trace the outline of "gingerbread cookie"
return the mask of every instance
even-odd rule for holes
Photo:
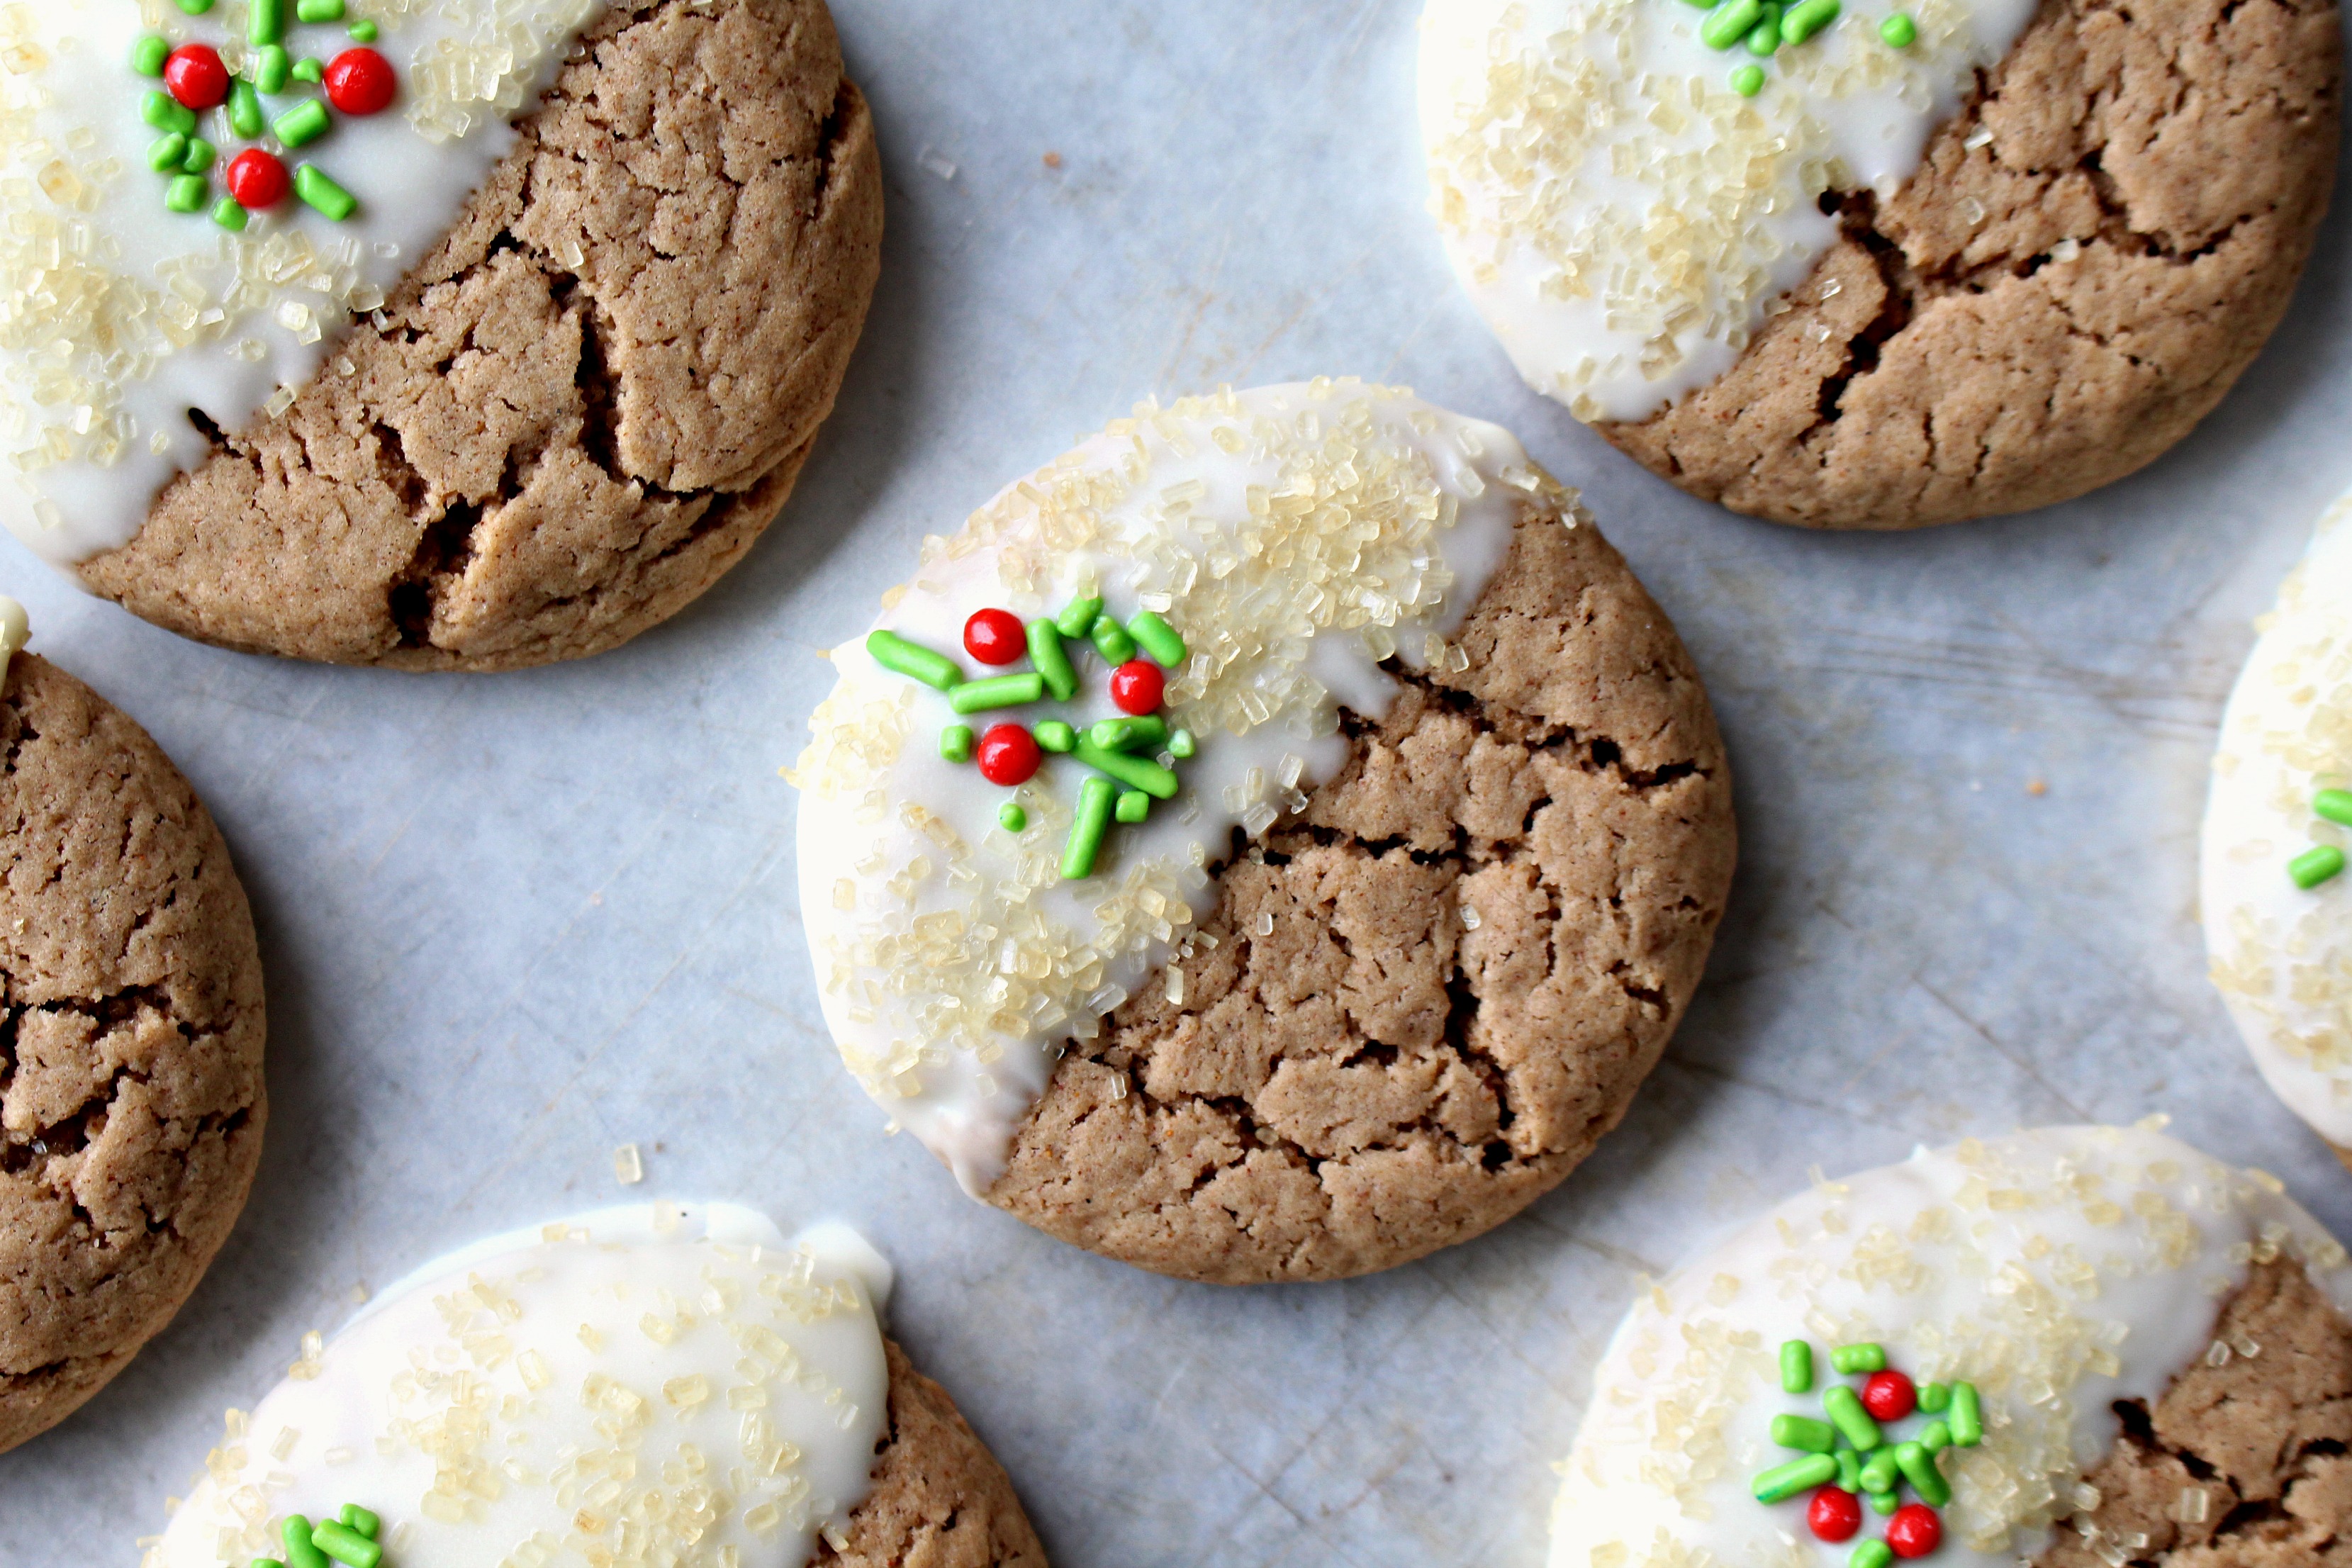
[[[218,830],[181,774],[135,722],[44,658],[21,653],[7,660],[0,718],[7,764],[0,781],[0,979],[5,979],[6,1034],[0,1037],[0,1450],[16,1446],[65,1418],[126,1366],[194,1289],[243,1208],[263,1138],[265,1012],[260,963],[247,902]],[[22,643],[22,610],[0,601],[0,649]]]
[[[2352,1464],[2343,1455],[2352,1384],[2352,1274],[2345,1251],[2265,1173],[2231,1169],[2146,1126],[2053,1128],[1958,1146],[1834,1182],[1822,1181],[1647,1287],[1604,1355],[1552,1519],[1552,1568],[1622,1568],[1699,1562],[1888,1568],[1895,1559],[1927,1556],[1958,1568],[2322,1563],[2352,1537]]]
[[[1623,1113],[1693,994],[1727,890],[1734,852],[1728,774],[1705,691],[1670,626],[1580,507],[1504,432],[1379,387],[1321,382],[1148,406],[1004,492],[926,556],[866,641],[834,652],[842,674],[799,766],[801,891],[829,1026],[867,1090],[986,1200],[1077,1245],[1164,1273],[1224,1282],[1345,1277],[1393,1265],[1488,1229],[1563,1179]]]
[[[1481,0],[1432,7],[1424,19],[1421,109],[1438,219],[1459,274],[1527,379],[1664,479],[1736,510],[1806,527],[1899,529],[2029,509],[2081,494],[2151,462],[2210,411],[2252,359],[2285,309],[2332,189],[2340,108],[2340,21],[2332,0],[2199,0],[2129,9],[2095,0],[1721,0],[1710,8],[1659,0]]]
[[[877,274],[882,187],[869,111],[847,79],[823,0],[252,0],[239,7],[63,0],[0,19],[0,121],[14,133],[0,142],[0,263],[20,308],[0,315],[0,391],[10,472],[0,515],[36,552],[152,622],[224,646],[337,662],[490,670],[583,656],[614,646],[682,608],[743,554],[783,502],[833,403]]]
[[[918,1373],[879,1326],[891,1268],[847,1226],[818,1225],[788,1238],[762,1214],[735,1206],[655,1204],[601,1211],[476,1244],[425,1266],[372,1302],[331,1339],[310,1335],[286,1379],[248,1415],[236,1410],[193,1492],[144,1560],[144,1568],[212,1568],[257,1561],[381,1568],[488,1568],[517,1562],[711,1562],[748,1568],[883,1568],[918,1563],[1044,1568],[1044,1553],[1001,1468],[938,1385]]]
[[[2305,558],[2288,577],[2225,710],[2202,833],[2200,902],[2212,977],[2263,1077],[2280,1096],[2352,1164],[2352,877],[2343,876],[2352,841],[2352,497],[2324,516]]]

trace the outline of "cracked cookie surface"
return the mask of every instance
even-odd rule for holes
[[[2339,12],[2333,0],[2178,0],[2136,8],[2107,0],[2050,0],[1964,111],[1937,131],[1917,173],[1887,202],[1849,192],[1841,200],[1842,237],[1728,373],[1648,420],[1597,426],[1620,448],[1691,493],[1776,521],[1823,528],[1903,529],[2054,504],[2125,476],[2160,456],[2211,410],[2254,357],[2284,312],[2329,197],[2336,158],[2341,84]]]
[[[1531,502],[1506,560],[1456,638],[1471,660],[1458,675],[1401,673],[1405,688],[1383,722],[1351,721],[1351,759],[1255,851],[1239,853],[1219,872],[1210,947],[1139,987],[1093,1041],[1071,1041],[988,1198],[1042,1231],[1166,1275],[1224,1283],[1341,1278],[1396,1265],[1492,1228],[1564,1179],[1621,1117],[1690,1001],[1728,891],[1735,853],[1729,772],[1705,689],[1670,624],[1597,529]]]
[[[840,1545],[820,1539],[814,1563],[845,1568],[1045,1568],[1045,1555],[1003,1468],[969,1426],[945,1390],[918,1371],[896,1342],[885,1337],[889,1380],[887,1426],[877,1450],[872,1489],[852,1512]]]
[[[879,269],[881,172],[866,103],[843,74],[837,38],[822,0],[619,0],[589,29],[503,160],[442,242],[389,300],[378,326],[362,322],[283,414],[214,437],[214,456],[168,486],[133,542],[81,566],[85,584],[171,630],[226,646],[333,662],[489,670],[585,656],[616,645],[677,612],[743,555],[783,503],[834,402]]]
[[[7,763],[0,790],[7,867],[0,881],[0,977],[5,984],[5,1035],[0,1035],[0,1450],[15,1446],[61,1420],[122,1369],[192,1291],[241,1211],[259,1153],[265,1116],[263,980],[248,905],[218,830],[183,777],[140,727],[75,679],[36,656],[12,660],[0,712]]]
[[[2282,1260],[2254,1266],[2247,1282],[2222,1305],[2214,1342],[2233,1349],[2215,1366],[2210,1358],[2179,1376],[2150,1410],[2142,1401],[2116,1406],[2124,1431],[2113,1449],[2085,1479],[2098,1500],[2062,1528],[2033,1568],[2107,1568],[2119,1563],[2160,1564],[2167,1568],[2317,1568],[2352,1561],[2352,1330],[2299,1265]]]

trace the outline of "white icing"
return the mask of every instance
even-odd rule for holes
[[[995,825],[1009,792],[937,755],[940,731],[957,721],[944,695],[877,667],[860,639],[834,651],[841,683],[811,721],[814,742],[797,770],[801,897],[829,1027],[867,1091],[980,1194],[999,1175],[1019,1120],[1042,1092],[1064,1039],[1083,1037],[1179,950],[1215,897],[1203,866],[1224,859],[1236,826],[1255,837],[1346,760],[1336,709],[1382,716],[1397,690],[1379,658],[1467,660],[1446,644],[1507,550],[1513,526],[1532,491],[1572,506],[1508,434],[1388,389],[1320,382],[1192,399],[1116,424],[984,506],[954,541],[928,542],[919,576],[878,623],[984,674],[961,646],[966,617],[991,605],[1034,621],[1093,584],[1122,621],[1144,607],[1160,610],[1190,645],[1186,672],[1170,679],[1168,719],[1199,736],[1199,755],[1177,768],[1185,789],[1138,827],[1113,829],[1093,878],[1067,884],[1056,873],[1084,765],[1054,755],[1018,794],[1031,824],[1018,838]],[[1078,643],[1079,699],[970,718],[971,724],[1113,718],[1101,659]]]
[[[289,1512],[320,1520],[353,1501],[380,1514],[389,1568],[499,1568],[511,1563],[632,1560],[736,1562],[743,1568],[803,1568],[822,1529],[837,1528],[868,1489],[873,1453],[887,1422],[887,1366],[877,1313],[891,1288],[888,1266],[847,1226],[819,1225],[788,1240],[766,1216],[742,1207],[653,1205],[610,1209],[480,1242],[426,1265],[374,1300],[323,1346],[306,1342],[304,1357],[247,1418],[232,1411],[227,1434],[143,1568],[242,1568],[257,1556],[283,1557],[278,1531]]]
[[[2289,878],[2286,862],[2316,844],[2352,849],[2352,831],[2319,818],[2310,807],[2321,788],[2352,788],[2352,496],[2324,516],[2306,556],[2286,581],[2225,710],[2202,833],[2200,901],[2212,975],[2263,1075],[2288,1106],[2338,1147],[2352,1147],[2352,873],[2304,891]]]
[[[1769,1438],[1771,1417],[1785,1412],[1819,1416],[1832,1344],[1875,1341],[1914,1379],[1973,1382],[1981,1393],[1986,1436],[1979,1447],[1945,1449],[1940,1464],[1954,1491],[1937,1562],[1947,1568],[2008,1568],[2048,1543],[2051,1521],[2075,1511],[2074,1481],[2108,1452],[2120,1430],[2113,1402],[2154,1399],[2200,1355],[2262,1352],[2256,1342],[2212,1352],[2218,1307],[2258,1259],[2298,1258],[2340,1309],[2352,1310],[2352,1276],[2343,1249],[2267,1175],[2234,1170],[2152,1130],[2066,1126],[1961,1145],[1813,1187],[1688,1260],[1643,1294],[1605,1352],[1552,1518],[1551,1568],[1657,1568],[1701,1563],[1796,1568],[1843,1566],[1860,1539],[1832,1546],[1806,1530],[1803,1498],[1765,1506],[1750,1496],[1751,1477],[1794,1456]],[[1792,1337],[1813,1344],[1817,1383],[1809,1395],[1781,1392],[1777,1350]],[[1884,1532],[1866,1510],[1865,1536]]]
[[[2035,0],[1854,0],[1832,27],[1761,62],[1741,47],[1719,53],[1698,39],[1706,13],[1682,0],[1432,0],[1423,15],[1418,95],[1435,215],[1455,270],[1527,382],[1586,420],[1638,420],[1721,375],[1735,361],[1780,298],[1804,279],[1838,232],[1816,200],[1825,189],[1864,188],[1890,195],[1917,166],[1929,133],[1957,110],[1978,69],[2001,59],[2036,8]],[[1881,41],[1879,23],[1898,8],[1916,20],[1917,40],[1900,51]],[[1727,85],[1731,70],[1761,64],[1767,83],[1746,100]]]
[[[129,542],[165,483],[208,455],[208,441],[186,416],[194,407],[231,433],[319,371],[351,316],[373,310],[436,243],[515,138],[510,120],[543,89],[575,31],[604,8],[602,0],[352,0],[349,17],[378,21],[377,48],[399,71],[403,93],[387,111],[362,118],[337,114],[329,134],[298,150],[240,141],[221,108],[202,115],[198,132],[219,149],[211,199],[226,195],[226,163],[249,144],[320,167],[360,200],[351,220],[331,223],[292,196],[233,235],[203,213],[173,214],[144,153],[159,134],[139,114],[142,94],[163,85],[131,69],[132,44],[145,33],[215,45],[233,69],[245,58],[246,6],[234,0],[191,17],[166,0],[44,0],[0,7],[0,521],[50,563],[66,567]],[[289,51],[327,59],[354,44],[342,23],[289,26]],[[261,101],[270,119],[323,90],[297,82]]]

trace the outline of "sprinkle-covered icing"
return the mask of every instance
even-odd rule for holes
[[[329,1342],[310,1335],[287,1378],[250,1414],[231,1410],[225,1436],[142,1568],[242,1568],[257,1557],[281,1558],[286,1517],[331,1518],[348,1501],[380,1517],[385,1568],[499,1568],[517,1563],[708,1562],[744,1568],[800,1568],[864,1496],[887,1413],[887,1370],[877,1313],[891,1285],[889,1266],[846,1226],[817,1226],[788,1240],[766,1216],[741,1207],[651,1204],[611,1209],[478,1244],[427,1265],[375,1300]]]
[[[2310,870],[2341,869],[2352,841],[2346,805],[2325,793],[2352,787],[2352,497],[2347,497],[2323,518],[2306,557],[2287,578],[2225,710],[2201,837],[2201,907],[2212,976],[2264,1077],[2287,1104],[2338,1147],[2352,1147],[2352,877],[2327,875],[2303,886]]]
[[[352,319],[371,313],[435,244],[514,139],[511,121],[542,90],[574,32],[603,9],[603,0],[348,0],[340,21],[302,24],[290,2],[236,0],[188,8],[167,0],[20,0],[0,6],[0,520],[44,558],[66,566],[129,542],[164,484],[211,449],[191,410],[228,433],[288,405]],[[174,174],[151,166],[171,132],[142,118],[142,100],[169,84],[143,74],[156,45],[205,44],[248,81],[260,72],[250,7],[266,2],[285,15],[283,49],[313,61],[364,46],[394,68],[399,95],[380,113],[326,114],[334,79],[315,86],[305,69],[257,100],[273,128],[309,102],[331,128],[293,148],[274,129],[242,136],[227,102],[197,115],[194,136],[215,149],[199,209],[170,210]],[[279,158],[289,192],[232,230],[215,218],[240,148]],[[340,222],[303,198],[299,165],[326,175],[356,204]]]
[[[798,833],[802,903],[829,1027],[867,1091],[980,1193],[999,1175],[1020,1119],[1043,1091],[1063,1040],[1094,1037],[1101,1019],[1190,943],[1215,897],[1207,868],[1229,856],[1234,829],[1255,838],[1346,760],[1339,708],[1378,718],[1398,689],[1380,661],[1465,668],[1466,654],[1448,643],[1507,550],[1514,524],[1531,493],[1572,504],[1505,430],[1440,411],[1398,390],[1323,381],[1144,406],[990,501],[950,540],[927,540],[917,581],[887,595],[880,628],[934,653],[957,652],[972,612],[994,606],[1029,624],[1098,596],[1117,617],[1160,616],[1185,647],[1181,668],[1166,670],[1164,723],[1188,733],[1155,760],[1176,775],[1171,799],[1137,798],[1143,820],[1112,826],[1076,880],[1062,875],[1092,769],[1072,754],[1052,754],[1015,790],[992,787],[941,733],[964,722],[945,693],[877,663],[866,638],[834,650],[841,682],[812,718],[813,742],[791,777],[803,790]],[[1113,714],[1101,644],[1068,642],[1075,699],[1027,703],[1022,717],[1040,738]]]
[[[1890,195],[1917,166],[1930,132],[1957,110],[1978,69],[2002,58],[2036,8],[2034,0],[1813,0],[1790,11],[1826,11],[1832,24],[1771,56],[1769,76],[1732,78],[1759,68],[1747,45],[1710,48],[1701,33],[1748,0],[1725,0],[1713,11],[1675,0],[1443,0],[1423,14],[1419,96],[1433,210],[1457,272],[1528,382],[1585,420],[1639,420],[1722,374],[1835,239],[1837,223],[1818,205],[1824,190],[1863,188]]]
[[[1949,1491],[1936,1562],[1955,1568],[2008,1568],[2047,1544],[2053,1525],[2084,1506],[2078,1482],[2116,1440],[2116,1400],[2153,1400],[2198,1358],[2262,1354],[2260,1343],[2214,1341],[2218,1308],[2258,1260],[2296,1258],[2339,1307],[2352,1310],[2352,1273],[2344,1250],[2265,1173],[2231,1169],[2147,1126],[2050,1128],[1916,1155],[1905,1163],[1814,1185],[1648,1286],[1604,1354],[1552,1518],[1551,1568],[1675,1568],[1706,1563],[1795,1568],[1844,1564],[1853,1547],[1820,1541],[1806,1527],[1802,1500],[1759,1506],[1755,1478],[1790,1455],[1772,1434],[1773,1418],[1801,1406],[1786,1394],[1779,1352],[1789,1340],[1875,1346],[1920,1382],[1974,1388],[1979,1441],[1942,1448],[1937,1472]]]

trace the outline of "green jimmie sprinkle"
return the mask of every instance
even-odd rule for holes
[[[1129,618],[1126,626],[1134,642],[1157,663],[1164,668],[1174,668],[1182,664],[1187,655],[1186,644],[1163,617],[1155,612],[1145,610]]]
[[[868,653],[881,667],[944,691],[961,682],[961,669],[949,658],[884,629],[870,633],[865,645]]]
[[[1045,688],[1056,700],[1067,700],[1076,695],[1078,683],[1077,677],[1063,646],[1062,636],[1055,623],[1049,619],[1040,619],[1030,624],[1027,629],[1027,645],[1033,666],[1044,680]]]
[[[1173,799],[1180,786],[1176,774],[1145,757],[1107,751],[1082,738],[1078,740],[1072,752],[1076,760],[1121,783],[1160,800]]]
[[[1800,1415],[1782,1414],[1773,1418],[1770,1427],[1771,1439],[1780,1446],[1814,1453],[1829,1454],[1835,1449],[1839,1434],[1836,1428],[1827,1422]]]
[[[1121,625],[1108,615],[1098,615],[1090,631],[1091,639],[1097,651],[1106,661],[1114,666],[1124,664],[1134,658],[1136,650],[1135,641]]]
[[[1090,876],[1115,808],[1117,787],[1108,779],[1091,776],[1081,783],[1076,816],[1059,868],[1064,879],[1079,880]]]
[[[1759,1502],[1777,1502],[1827,1483],[1835,1478],[1838,1468],[1836,1461],[1828,1454],[1816,1454],[1769,1468],[1755,1476],[1752,1484],[1753,1494]]]
[[[1025,673],[985,678],[959,683],[948,691],[951,708],[961,715],[1035,702],[1042,699],[1045,689],[1044,677],[1034,671]]]
[[[1098,595],[1074,599],[1056,618],[1057,628],[1064,637],[1074,639],[1087,638],[1102,610],[1104,601]]]

